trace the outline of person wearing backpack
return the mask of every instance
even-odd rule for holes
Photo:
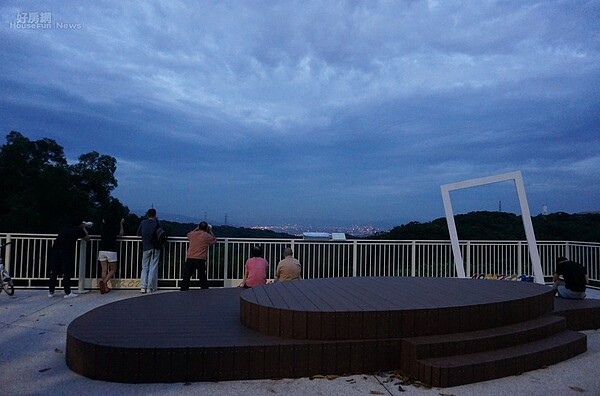
[[[137,231],[137,235],[142,237],[142,248],[143,252],[142,259],[142,267],[140,281],[141,293],[152,292],[157,291],[158,277],[158,267],[161,251],[160,247],[155,246],[155,238],[156,230],[160,228],[160,224],[156,216],[156,210],[152,208],[147,211],[147,219],[143,220],[140,224]]]
[[[206,264],[209,246],[214,244],[217,240],[210,225],[203,220],[194,230],[190,231],[187,235],[189,242],[189,246],[186,253],[186,260],[184,264],[182,280],[180,288],[181,291],[188,291],[192,274],[199,269],[200,285],[201,289],[208,289],[207,271]]]

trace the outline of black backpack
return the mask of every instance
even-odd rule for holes
[[[161,226],[157,218],[156,222],[156,226],[154,232],[153,232],[151,241],[152,245],[155,249],[162,249],[165,245],[167,242],[168,236],[164,229]]]

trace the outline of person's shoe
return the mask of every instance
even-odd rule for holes
[[[53,292],[49,292],[48,295],[49,298],[53,298],[54,297],[54,293]]]
[[[105,290],[106,290],[105,293],[108,293],[112,290],[110,288],[106,287]]]
[[[140,292],[143,294],[145,294],[147,291],[147,289],[145,288],[141,288]]]
[[[104,281],[100,280],[102,281],[99,281],[99,286],[101,294],[105,294],[107,292],[106,289],[107,289]]]
[[[68,294],[65,294],[64,299],[67,299],[74,298],[78,297],[78,294],[72,292]]]

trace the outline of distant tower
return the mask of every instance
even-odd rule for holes
[[[204,219],[202,220],[207,221],[207,213],[205,210],[204,215]]]
[[[498,211],[501,212],[502,212],[502,204],[500,199],[498,206]]]
[[[542,215],[546,216],[548,213],[548,206],[547,204],[543,204],[542,207]]]
[[[224,225],[227,226],[228,224],[228,218],[227,213],[225,213],[224,220]]]

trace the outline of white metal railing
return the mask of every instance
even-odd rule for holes
[[[276,265],[285,247],[292,247],[296,256],[303,265],[303,278],[380,276],[456,277],[456,273],[450,241],[362,240],[334,241],[310,241],[299,239],[270,239],[222,238],[209,249],[208,266],[208,276],[213,286],[235,286],[243,276],[244,264],[255,244],[261,246],[269,263],[269,277],[273,279]],[[528,244],[524,241],[461,241],[460,246],[463,256],[466,277],[484,274],[513,275],[532,274],[532,267],[529,259]],[[49,273],[48,263],[49,253],[56,235],[44,234],[0,234],[0,243],[13,242],[5,248],[5,263],[19,288],[46,287]],[[556,259],[560,256],[566,256],[586,266],[591,281],[596,285],[600,285],[600,243],[561,241],[539,241],[538,248],[544,275],[548,280],[552,275]],[[118,271],[113,286],[117,288],[138,288],[141,268],[141,240],[137,237],[125,237],[120,239]],[[163,251],[159,271],[159,288],[179,288],[187,244],[186,238],[172,237]],[[96,288],[100,269],[96,259],[99,241],[98,236],[92,236],[91,242],[78,242],[75,256],[73,282],[79,281],[80,289]]]

